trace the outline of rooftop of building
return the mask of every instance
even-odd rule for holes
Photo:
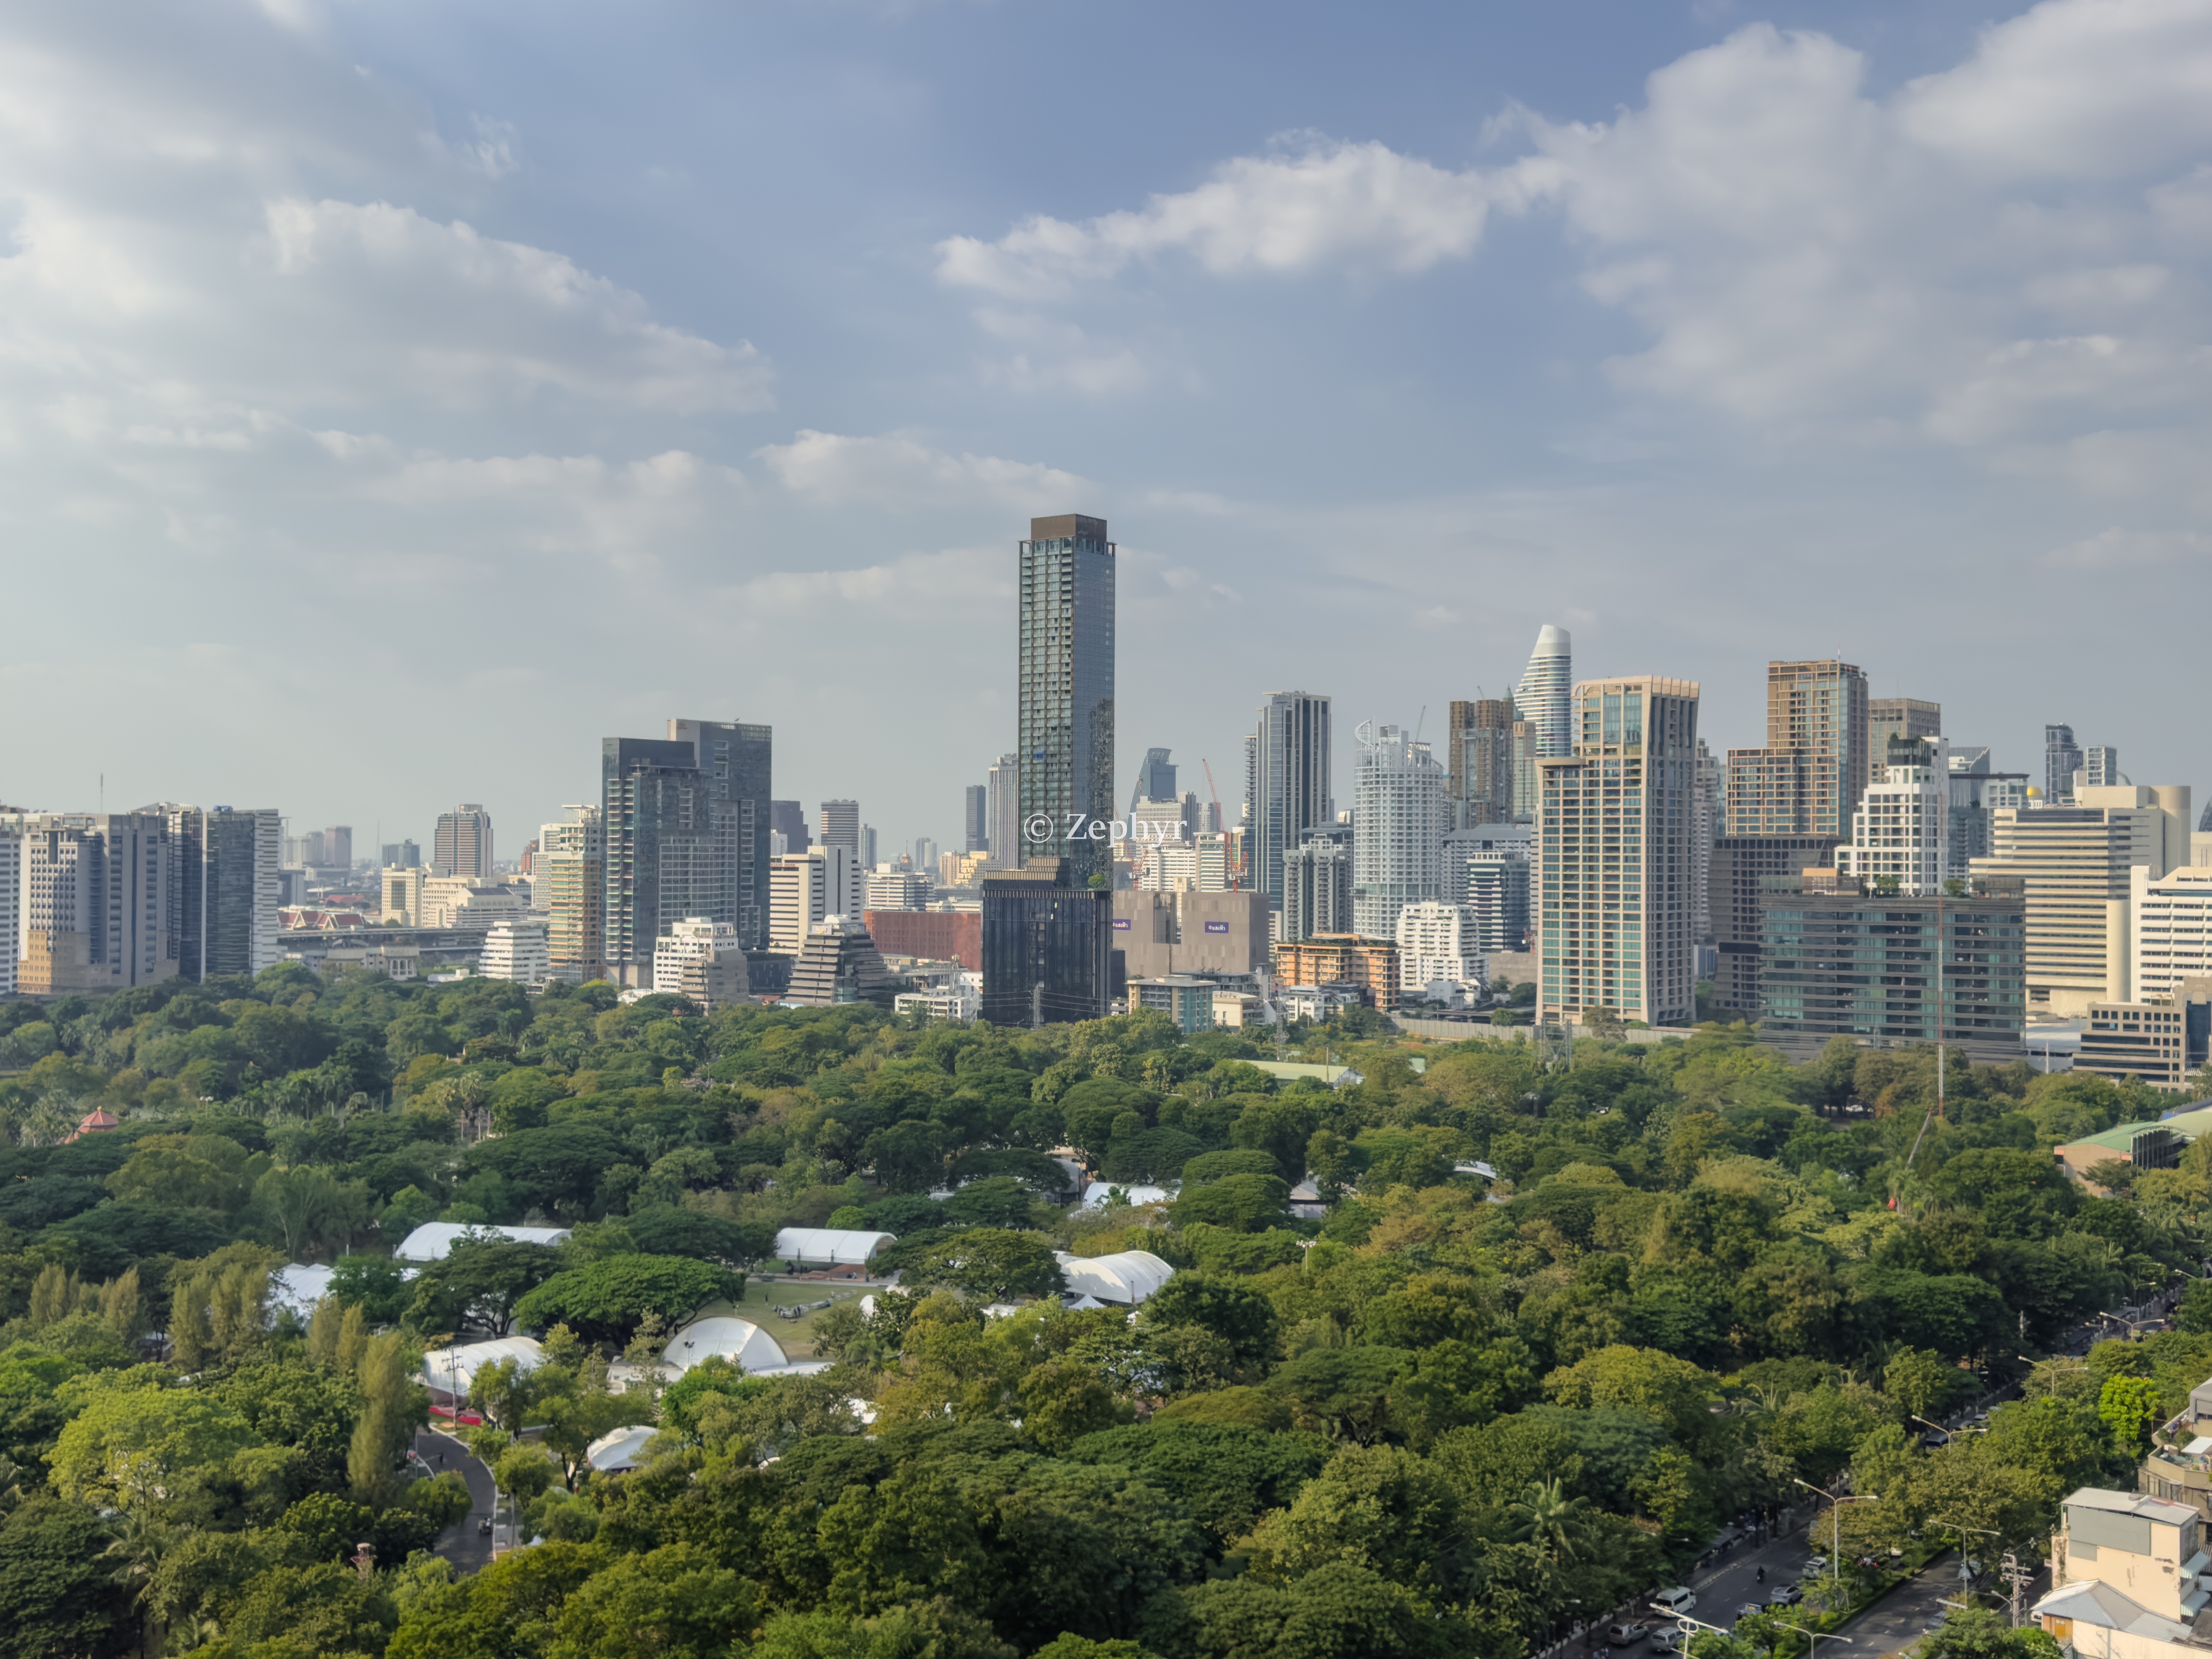
[[[2082,1508],[2135,1516],[2168,1525],[2185,1526],[2201,1518],[2198,1511],[2192,1507],[2142,1494],[2112,1490],[2085,1487],[2076,1490],[2063,1501],[2067,1509]]]

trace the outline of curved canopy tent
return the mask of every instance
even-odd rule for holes
[[[465,1233],[498,1237],[511,1242],[555,1246],[570,1237],[568,1229],[502,1226],[434,1222],[422,1224],[408,1234],[393,1252],[396,1260],[420,1263],[443,1260],[449,1255],[456,1241]]]
[[[784,1350],[770,1334],[745,1320],[718,1315],[696,1321],[674,1334],[663,1354],[663,1365],[672,1376],[680,1376],[711,1357],[720,1356],[735,1363],[749,1374],[783,1370],[790,1362]]]
[[[1098,1257],[1079,1257],[1064,1252],[1055,1253],[1071,1295],[1086,1296],[1103,1304],[1132,1307],[1152,1296],[1175,1274],[1173,1267],[1147,1251],[1130,1250]]]
[[[544,1362],[540,1345],[532,1338],[515,1336],[492,1340],[433,1351],[424,1355],[421,1376],[434,1395],[453,1400],[465,1399],[471,1391],[475,1376],[482,1370],[513,1358],[523,1370],[534,1370]]]
[[[785,1228],[777,1233],[773,1254],[779,1259],[803,1263],[847,1265],[866,1262],[883,1247],[895,1242],[896,1236],[886,1232],[816,1228]]]

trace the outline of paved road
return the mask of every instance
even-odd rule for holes
[[[1964,1588],[1957,1575],[1960,1558],[1948,1552],[1934,1561],[1920,1574],[1893,1589],[1843,1632],[1853,1643],[1851,1659],[1880,1659],[1899,1653],[1919,1641],[1939,1616],[1949,1611],[1942,1603],[1965,1600]]]
[[[472,1574],[489,1564],[493,1557],[493,1537],[481,1531],[482,1520],[493,1512],[496,1490],[489,1468],[470,1454],[462,1442],[439,1431],[419,1430],[413,1448],[435,1470],[460,1472],[468,1485],[472,1501],[471,1514],[442,1533],[433,1547],[434,1553],[453,1563],[459,1575]]]

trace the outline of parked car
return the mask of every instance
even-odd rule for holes
[[[1686,1587],[1676,1586],[1660,1589],[1653,1597],[1654,1604],[1669,1616],[1677,1616],[1690,1612],[1698,1604],[1695,1593]]]
[[[1734,1617],[1739,1619],[1763,1614],[1766,1610],[1761,1604],[1755,1601],[1748,1601],[1738,1606],[1735,1610]]]
[[[1821,1576],[1826,1574],[1829,1569],[1829,1559],[1824,1554],[1814,1554],[1808,1559],[1805,1570],[1805,1576]]]
[[[1948,1432],[1930,1429],[1924,1432],[1920,1438],[1920,1443],[1924,1449],[1937,1449],[1948,1444],[1952,1437]]]
[[[1653,1633],[1650,1626],[1638,1622],[1617,1622],[1607,1626],[1606,1634],[1607,1641],[1616,1646],[1629,1646],[1644,1640]]]

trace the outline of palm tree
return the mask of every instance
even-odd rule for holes
[[[1589,1525],[1588,1499],[1566,1497],[1559,1479],[1532,1484],[1509,1511],[1515,1518],[1507,1535],[1510,1541],[1534,1545],[1539,1562],[1549,1570],[1581,1558],[1587,1551]]]
[[[131,1604],[142,1618],[142,1653],[151,1656],[160,1653],[162,1634],[150,1603],[155,1577],[162,1560],[177,1539],[176,1533],[143,1513],[122,1515],[114,1536],[101,1555],[118,1562],[112,1581],[129,1590]]]

